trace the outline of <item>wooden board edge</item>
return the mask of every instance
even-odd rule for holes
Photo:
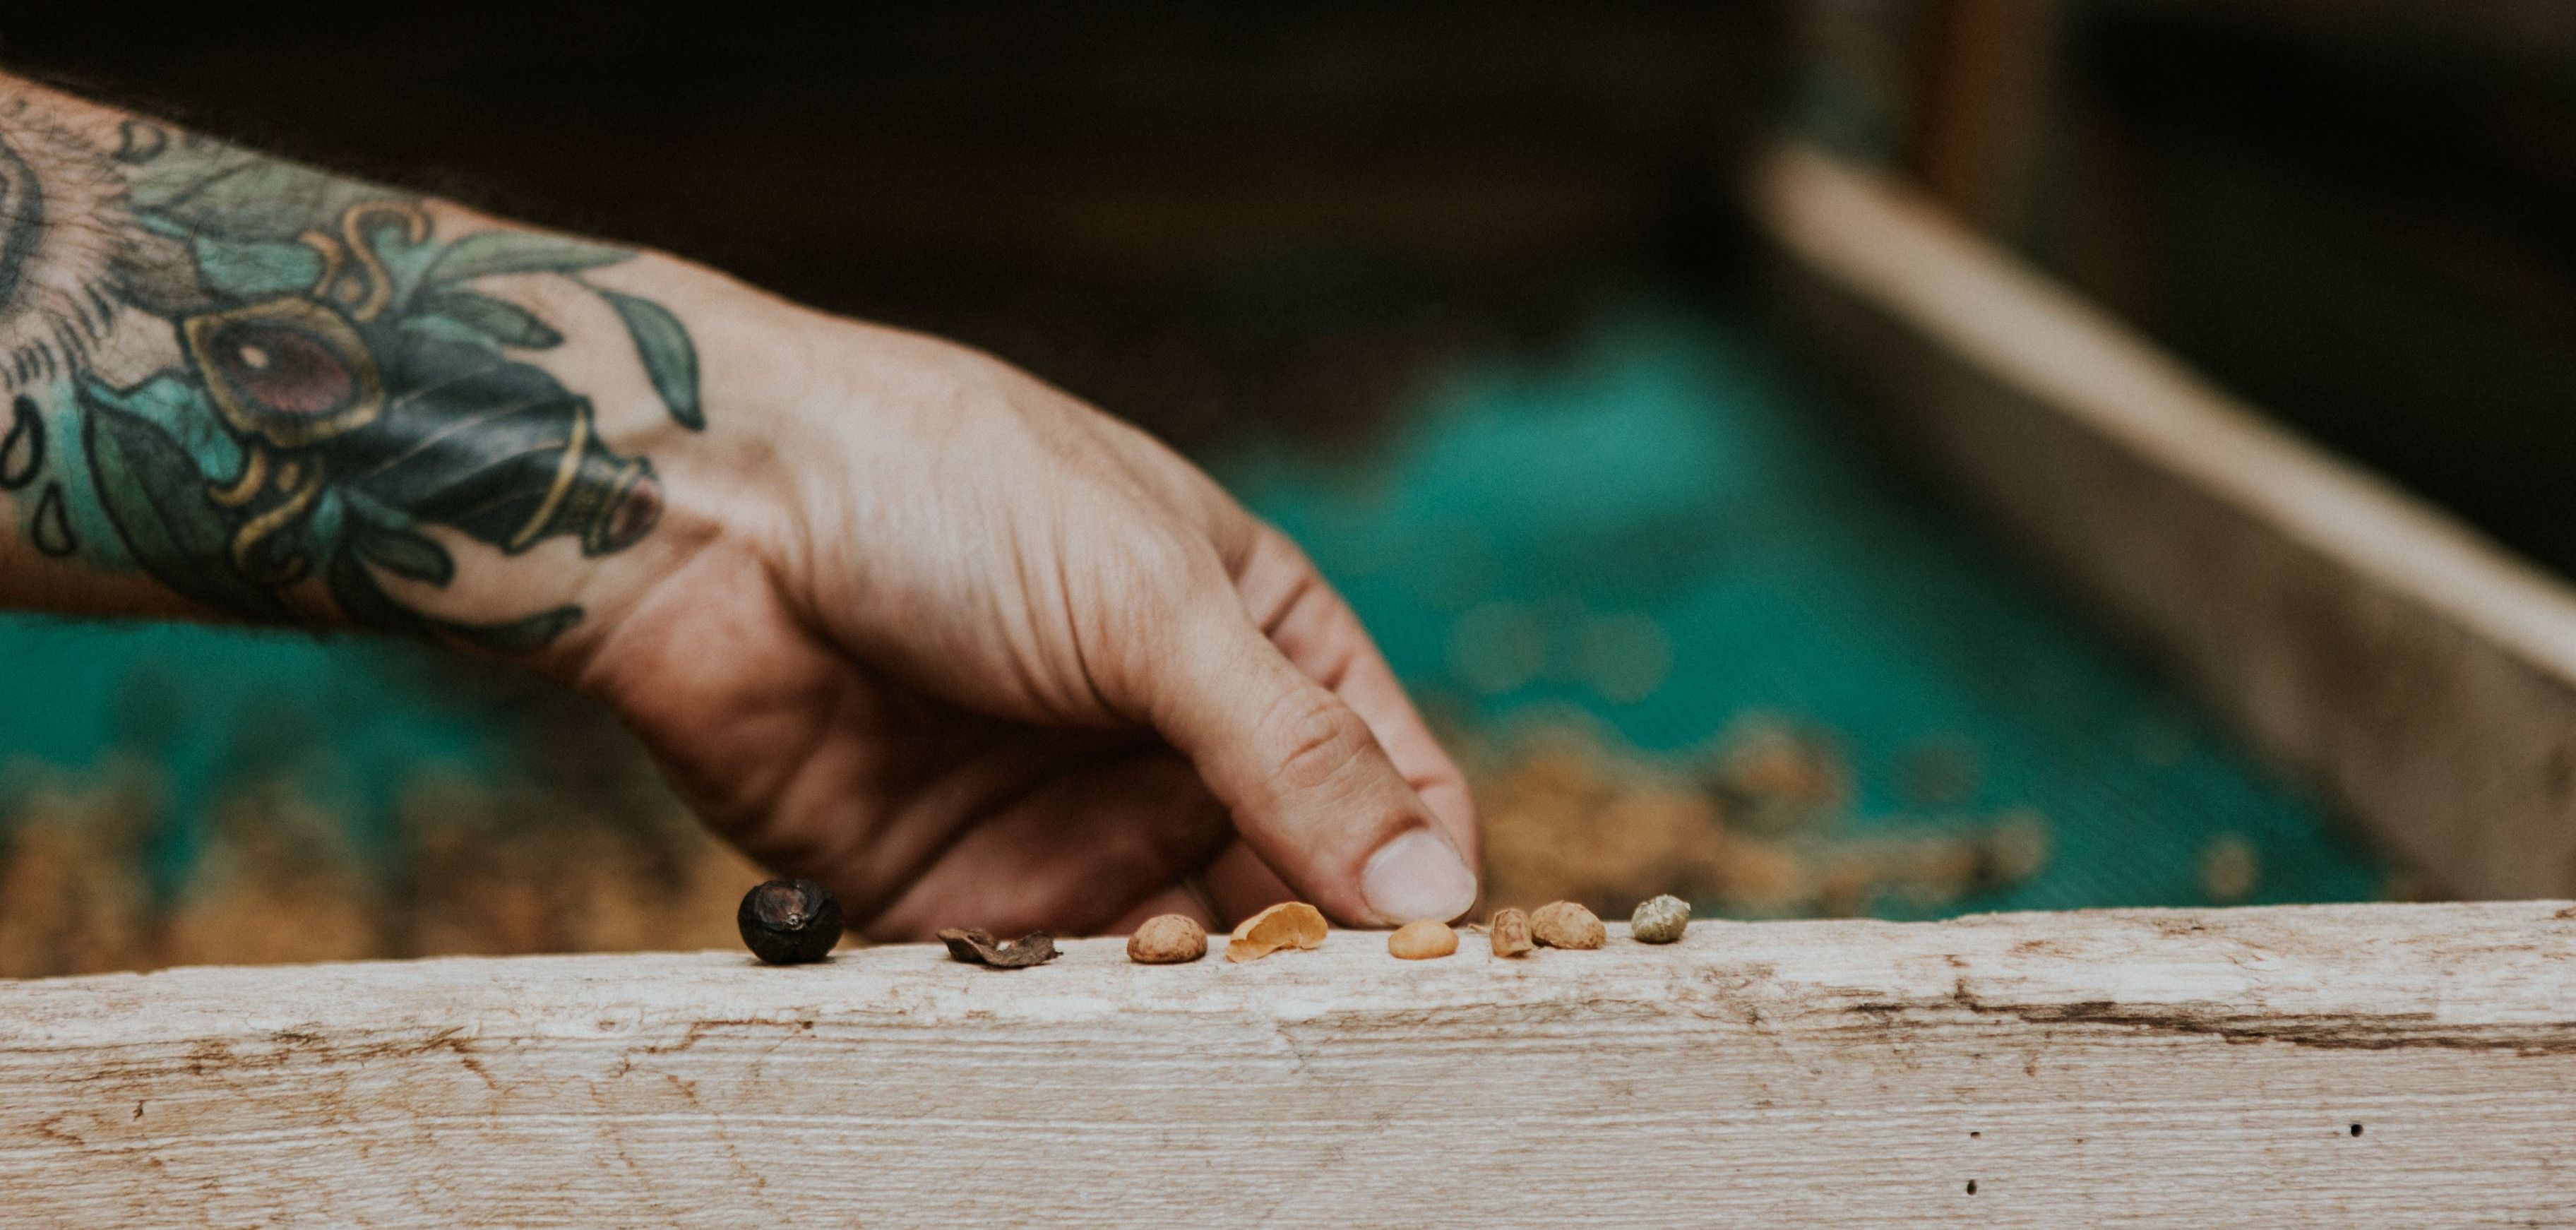
[[[2576,918],[2564,902],[2031,913],[1938,922],[1696,923],[1677,945],[1639,945],[1616,924],[1603,951],[1398,962],[1379,933],[1335,932],[1322,948],[1240,965],[1135,966],[1116,940],[1072,940],[1057,963],[1007,973],[958,965],[927,944],[858,949],[821,966],[768,969],[726,952],[367,962],[0,982],[0,1177],[12,1224],[461,1226],[691,1224],[1214,1226],[1480,1225],[2053,1227],[2101,1223],[2332,1227],[2564,1223],[2576,1215],[2576,1142],[2563,1123],[2576,1083]]]

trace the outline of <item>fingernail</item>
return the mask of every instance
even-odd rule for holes
[[[1476,878],[1447,839],[1427,828],[1414,828],[1386,843],[1373,854],[1364,869],[1362,887],[1368,903],[1387,922],[1404,923],[1427,918],[1445,921],[1461,915],[1473,906],[1477,890]]]

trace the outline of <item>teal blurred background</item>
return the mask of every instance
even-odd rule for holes
[[[2315,801],[2264,772],[1940,501],[1873,463],[1832,392],[1756,314],[1643,302],[1616,307],[1548,359],[1474,362],[1449,375],[1384,450],[1360,461],[1322,461],[1273,450],[1219,465],[1236,492],[1302,542],[1365,617],[1398,670],[1418,692],[1486,727],[1569,707],[1603,721],[1633,747],[1672,754],[1699,748],[1748,712],[1830,732],[1853,775],[1852,824],[1917,826],[2033,808],[2052,825],[2054,858],[2040,875],[2009,890],[1964,896],[1936,911],[2209,903],[2199,862],[2214,840],[2233,835],[2252,843],[2263,870],[2254,900],[2368,900],[2383,891],[2383,870],[2329,826]],[[1908,794],[1909,771],[1948,748],[1975,766],[1975,784],[1930,817]],[[1494,664],[1479,635],[1535,645],[1520,668]]]
[[[2004,815],[2045,825],[2048,857],[2032,876],[1931,894],[1863,894],[1852,905],[1892,917],[1926,917],[1968,910],[2372,898],[2387,889],[2387,873],[2329,824],[2314,800],[2266,774],[1986,540],[1849,435],[1852,416],[1758,311],[1644,295],[1620,301],[1542,350],[1475,355],[1431,376],[1378,445],[1356,453],[1253,442],[1210,457],[1222,481],[1304,545],[1361,612],[1405,681],[1466,745],[1535,724],[1590,731],[1611,761],[1686,764],[1748,714],[1816,733],[1850,779],[1824,836],[1970,833]],[[440,783],[495,790],[551,768],[568,726],[594,742],[617,740],[603,717],[543,686],[406,645],[191,627],[130,627],[19,617],[0,622],[0,659],[14,663],[23,703],[0,717],[0,816],[21,810],[35,784],[122,769],[152,783],[132,799],[150,894],[161,903],[246,890],[241,883],[201,884],[200,866],[227,842],[217,817],[243,790],[287,791],[345,838],[329,891],[382,905],[418,846],[401,814],[412,794]],[[608,756],[641,813],[666,826],[670,810],[639,758]],[[2213,891],[2208,862],[2215,843],[2252,855],[2248,880]],[[1959,779],[1928,809],[1909,782],[1930,755]],[[517,796],[518,823],[541,827],[565,799],[542,791]]]

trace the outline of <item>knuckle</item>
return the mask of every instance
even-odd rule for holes
[[[1121,630],[1130,646],[1159,654],[1178,648],[1178,641],[1196,630],[1191,616],[1208,595],[1204,554],[1181,537],[1147,526],[1124,536],[1116,553],[1098,574],[1102,607],[1123,613]]]
[[[1314,572],[1315,568],[1310,559],[1296,541],[1264,519],[1256,523],[1253,539],[1253,553],[1256,559],[1264,565],[1297,572]]]
[[[1208,568],[1207,548],[1148,520],[1144,529],[1130,536],[1123,555],[1129,585],[1153,590],[1164,601],[1178,604],[1202,589]]]
[[[1275,786],[1287,791],[1309,791],[1329,784],[1372,744],[1373,737],[1360,717],[1319,689],[1303,689],[1281,700],[1269,718],[1266,743],[1277,750],[1272,759]]]

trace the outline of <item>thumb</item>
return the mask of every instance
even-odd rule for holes
[[[1390,759],[1367,723],[1337,696],[1297,668],[1257,627],[1230,585],[1188,604],[1170,651],[1148,666],[1141,680],[1147,717],[1159,733],[1192,761],[1202,779],[1231,812],[1243,840],[1291,886],[1337,918],[1362,924],[1397,925],[1425,918],[1449,920],[1471,909],[1479,892],[1475,874]]]

